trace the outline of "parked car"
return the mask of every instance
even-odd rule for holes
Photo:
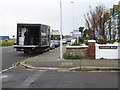
[[[70,41],[74,38],[69,38],[68,37],[67,42],[72,42]]]
[[[60,46],[60,42],[57,40],[51,40],[52,43],[54,43],[55,47],[59,47]]]
[[[70,43],[71,45],[75,43],[76,39],[72,39]]]
[[[50,49],[55,49],[55,44],[51,41],[50,45]]]
[[[67,44],[67,39],[62,39],[62,43],[64,44]]]

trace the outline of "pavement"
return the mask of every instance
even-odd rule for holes
[[[64,59],[60,60],[59,58],[55,58],[51,56],[47,57],[46,56],[45,58],[46,54],[42,55],[40,55],[33,57],[21,62],[20,65],[24,66],[30,69],[37,69],[42,70],[40,69],[45,70],[72,70],[87,69],[116,69],[120,70],[119,64],[120,62],[120,60],[89,60],[85,59],[79,60],[68,60]]]
[[[64,59],[60,60],[59,57],[60,59],[59,55],[60,57],[60,49],[58,48],[51,50],[48,52],[46,52],[42,54],[38,55],[34,57],[32,57],[28,59],[21,62],[20,61],[20,65],[24,66],[30,69],[51,70],[74,70],[79,69],[77,70],[84,69],[120,69],[119,64],[120,64],[120,60],[90,60],[86,59],[78,60],[68,60]],[[63,48],[63,53],[67,52],[66,51],[66,47],[65,46],[67,45],[64,45]]]

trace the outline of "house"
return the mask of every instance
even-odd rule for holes
[[[106,37],[107,40],[111,40],[111,20],[110,13],[107,13],[105,14],[106,20],[104,24],[105,33]]]
[[[118,33],[119,21],[119,12],[118,14],[119,10],[119,5],[114,5],[113,8],[111,20],[111,40],[116,40],[120,37],[118,37]]]
[[[108,17],[105,23],[104,22],[105,27],[104,30],[105,28],[105,33],[107,40],[120,40],[120,3],[119,1],[119,5],[113,5],[113,8],[111,8],[108,16],[106,17]]]

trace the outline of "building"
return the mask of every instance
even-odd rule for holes
[[[60,34],[59,30],[52,30],[51,33],[51,40],[60,40]]]
[[[105,25],[105,29],[104,27],[105,31],[106,39],[109,40],[120,40],[120,3],[119,1],[119,5],[113,5],[113,8],[111,8],[109,13],[108,14],[110,15],[107,15],[107,19],[104,24]]]
[[[105,18],[106,16],[106,20],[104,24],[105,34],[107,40],[111,40],[111,20],[110,13],[106,13]]]
[[[118,38],[118,33],[119,21],[118,23],[119,19],[118,16],[119,18],[119,12],[118,14],[119,10],[119,5],[114,5],[113,8],[111,20],[111,40],[117,40]]]
[[[51,35],[60,35],[60,34],[59,30],[52,30],[51,33]]]

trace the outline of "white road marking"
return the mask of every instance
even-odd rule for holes
[[[3,75],[5,76],[1,75],[0,78],[1,79],[9,77],[5,75]]]
[[[16,67],[16,65],[20,62],[16,62],[18,63],[15,63],[10,67],[7,69],[3,69],[5,70],[0,71],[1,73],[7,71]]]
[[[71,62],[64,62],[60,65],[63,66],[72,66],[74,64]]]

